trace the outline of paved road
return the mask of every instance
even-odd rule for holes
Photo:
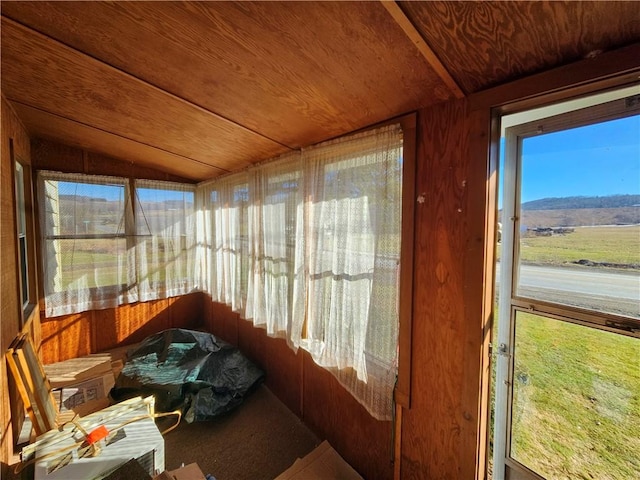
[[[573,297],[580,306],[640,317],[640,272],[633,270],[626,272],[613,272],[609,270],[597,269],[587,269],[580,267],[556,267],[523,265],[521,269],[520,292],[523,296],[527,296],[561,302],[569,302],[568,298]],[[499,274],[500,266],[498,262],[497,267],[497,278],[499,283]]]

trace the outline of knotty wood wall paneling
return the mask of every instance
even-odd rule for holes
[[[468,368],[465,359],[480,349],[480,304],[470,304],[465,301],[482,294],[482,283],[466,284],[468,278],[482,260],[473,254],[478,252],[475,244],[482,241],[477,232],[478,221],[472,218],[485,208],[485,200],[475,207],[481,187],[471,186],[471,182],[486,183],[486,174],[473,178],[468,155],[468,141],[467,100],[458,100],[420,111],[418,129],[418,156],[416,193],[424,196],[425,201],[416,206],[416,221],[412,374],[412,409],[402,411],[401,477],[410,479],[427,478],[474,478],[476,431],[465,424],[477,422],[477,373]],[[473,156],[476,161],[486,164],[484,158]],[[473,387],[465,387],[468,381],[475,383]],[[475,447],[468,452],[471,441]]]
[[[238,169],[255,161],[273,157],[289,150],[280,144],[254,133],[122,72],[2,16],[2,60],[3,66],[2,87],[7,98],[144,144],[149,144],[174,154],[196,159],[226,170]]]
[[[18,253],[16,227],[16,207],[14,197],[14,165],[11,153],[11,147],[15,158],[28,165],[30,164],[30,140],[24,127],[2,94],[0,101],[1,105],[0,198],[0,249],[2,253],[0,264],[0,410],[0,476],[8,475],[7,464],[13,460],[13,442],[12,411],[20,411],[21,407],[18,403],[11,404],[10,397],[18,399],[15,387],[8,382],[5,353],[11,342],[21,329],[20,321],[21,303],[18,281]],[[30,327],[36,334],[34,337],[36,349],[39,347],[39,330],[38,307],[36,307]]]
[[[376,2],[257,2],[67,3],[47,2],[37,5],[23,2],[3,5],[2,13],[85,53],[290,147],[302,147],[382,121],[422,106],[452,98],[451,93],[383,7]]]
[[[331,373],[315,364],[308,352],[302,352],[304,360],[303,383],[303,421],[322,438],[326,438],[343,457],[366,479],[393,479],[393,448],[392,435],[393,427],[392,422],[377,421],[357,402],[353,396],[342,387]]]
[[[205,325],[203,293],[197,292],[183,296],[122,305],[113,308],[83,312],[49,318],[42,317],[42,354],[44,363],[48,364],[123,346],[138,343],[148,336],[169,328],[199,328]]]
[[[400,6],[414,22],[416,27],[466,93],[471,93],[584,58],[595,50],[604,51],[637,42],[640,37],[640,11],[635,1],[608,2],[567,2],[545,1],[491,2],[418,2],[402,1]]]

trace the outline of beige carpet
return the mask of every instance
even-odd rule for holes
[[[165,434],[165,467],[170,470],[193,462],[197,463],[204,474],[211,474],[218,480],[272,480],[292,465],[297,458],[303,457],[313,450],[321,441],[281,402],[263,385],[255,391],[233,412],[213,421],[188,424],[184,422],[175,430]]]

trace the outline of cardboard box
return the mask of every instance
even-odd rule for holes
[[[330,445],[326,440],[323,443],[302,459],[296,460],[292,466],[284,472],[278,476],[275,480],[330,480],[334,479],[349,480],[362,480],[362,478]]]
[[[113,373],[109,372],[99,377],[89,379],[79,383],[61,388],[55,396],[58,401],[59,411],[74,410],[78,407],[89,402],[102,399],[107,398],[110,391],[115,384]]]

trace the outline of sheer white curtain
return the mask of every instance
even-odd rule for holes
[[[303,152],[305,184],[304,230],[299,232],[298,244],[303,245],[304,253],[299,256],[299,261],[306,261],[307,275],[295,280],[304,283],[297,288],[306,292],[306,318],[295,317],[292,342],[308,350],[319,365],[329,368],[336,377],[376,418],[390,419],[393,393],[397,370],[398,302],[398,273],[400,253],[402,149],[402,138],[399,126],[389,126],[316,146]]]
[[[195,185],[143,180],[132,181],[126,178],[40,171],[38,175],[41,231],[43,239],[43,260],[45,315],[50,317],[90,310],[109,308],[122,304],[181,295],[194,291],[197,287],[195,272],[196,240],[196,224],[194,204]]]
[[[132,251],[133,233],[126,229],[133,219],[128,180],[124,178],[40,171],[38,175],[38,191],[43,252],[43,273],[45,313],[48,318],[93,309],[108,308],[138,300],[134,263],[135,259]]]
[[[253,324],[264,326],[269,335],[290,338],[290,333],[294,293],[294,278],[304,275],[304,271],[296,272],[294,267],[298,213],[298,206],[302,204],[302,166],[300,152],[294,152],[275,161],[256,167],[248,172],[250,201],[248,213],[249,257],[250,256],[247,299],[244,317],[253,320]]]
[[[400,126],[385,127],[323,144],[198,186],[199,216],[199,270],[204,278],[200,282],[216,301],[228,304],[245,318],[265,327],[269,335],[285,336],[292,348],[306,348],[318,364],[329,369],[336,377],[377,419],[389,419],[397,370],[398,300],[398,270],[400,250],[402,139]]]
[[[199,234],[203,252],[200,256],[201,269],[205,275],[201,285],[206,287],[213,300],[230,305],[234,311],[243,314],[247,299],[247,293],[249,257],[249,192],[248,179],[246,171],[238,174],[230,175],[212,182],[207,182],[198,186],[198,197],[203,211],[199,225],[207,227],[207,231]]]
[[[136,256],[139,299],[143,301],[186,294],[195,290],[197,283],[195,275],[196,253],[196,233],[195,186],[186,184],[147,180],[135,180],[135,191]]]
[[[255,325],[264,327],[269,335],[290,338],[291,321],[294,299],[294,275],[304,275],[304,271],[295,271],[296,234],[301,220],[298,215],[302,200],[302,167],[300,152],[296,152],[238,174],[230,175],[198,186],[199,220],[199,269],[202,279],[200,283],[211,295],[214,301],[225,303]],[[304,310],[298,310],[303,317]]]

